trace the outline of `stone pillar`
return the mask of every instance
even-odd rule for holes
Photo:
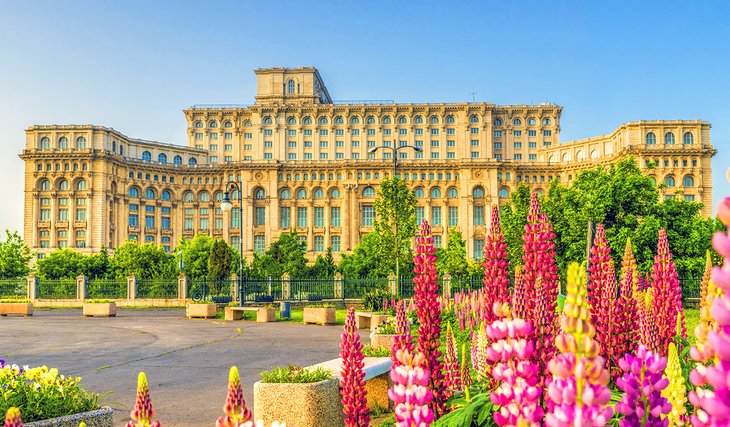
[[[127,298],[130,300],[135,300],[137,296],[137,289],[136,278],[135,274],[131,274],[131,275],[127,277]]]
[[[398,296],[399,294],[398,283],[398,279],[395,273],[391,272],[388,277],[389,288],[389,292],[393,295]]]
[[[442,285],[443,283],[442,290],[442,296],[446,298],[451,298],[451,277],[449,273],[446,273],[442,278]]]
[[[35,274],[35,272],[31,272],[27,278],[27,298],[32,301],[37,300],[38,290],[38,279]]]
[[[341,273],[336,271],[334,279],[334,298],[337,299],[344,299],[344,281]]]
[[[240,291],[239,287],[240,283],[238,279],[238,275],[235,273],[233,273],[230,278],[230,288],[231,296],[234,301],[238,300]]]
[[[287,300],[291,299],[291,288],[290,277],[288,273],[284,273],[281,278],[282,282],[282,298],[283,300]]]
[[[185,273],[181,272],[178,277],[178,299],[183,300],[187,299],[188,295],[187,282]]]
[[[76,276],[77,286],[76,299],[82,300],[86,299],[87,295],[87,291],[86,286],[87,279],[85,275],[81,275],[77,277]]]

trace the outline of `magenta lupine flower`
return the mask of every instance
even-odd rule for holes
[[[462,354],[460,368],[460,378],[461,384],[463,389],[468,389],[473,383],[469,363],[469,359],[467,356],[466,343],[462,343]]]
[[[342,397],[343,411],[345,415],[345,426],[354,427],[369,426],[369,410],[367,406],[367,391],[365,387],[364,356],[362,352],[363,345],[360,341],[360,337],[357,330],[354,307],[349,307],[340,346],[342,363],[340,375],[340,392]]]
[[[489,346],[489,341],[486,334],[486,324],[481,324],[479,327],[471,331],[471,364],[473,369],[479,376],[479,378],[488,381],[491,379],[491,365],[487,357],[487,349]]]
[[[625,416],[620,421],[620,427],[655,427],[668,427],[669,420],[665,416],[671,412],[672,406],[660,392],[668,386],[669,382],[663,375],[667,362],[665,358],[648,350],[643,345],[636,351],[636,355],[627,354],[618,362],[625,375],[617,380],[617,386],[623,391],[622,398],[616,405],[616,410]]]
[[[407,350],[398,350],[396,357],[399,363],[391,365],[390,377],[393,383],[388,392],[389,399],[394,402],[394,412],[396,419],[396,426],[401,427],[428,427],[434,419],[434,414],[430,406],[433,397],[429,387],[429,373],[424,355],[418,352],[415,356]]]
[[[446,353],[444,359],[443,369],[444,373],[444,382],[447,392],[447,398],[451,396],[453,390],[461,390],[462,388],[460,367],[459,364],[455,339],[450,323],[447,323],[446,343]]]
[[[639,332],[638,337],[638,343],[646,347],[650,351],[654,353],[659,353],[661,344],[658,325],[651,306],[652,294],[652,289],[650,288],[638,294],[637,297],[638,308],[637,306]]]
[[[528,315],[527,296],[526,284],[523,278],[520,266],[517,266],[515,270],[515,282],[512,299],[512,315],[516,318],[527,319]]]
[[[614,381],[621,375],[621,371],[618,367],[618,362],[623,355],[634,351],[637,347],[636,332],[639,328],[638,321],[637,302],[634,296],[634,291],[638,289],[638,271],[631,244],[628,238],[622,262],[621,282],[619,295],[612,310],[612,322],[616,325],[613,336],[614,340],[608,351],[610,359],[611,373]]]
[[[508,275],[507,246],[504,235],[502,234],[498,206],[493,206],[492,209],[490,232],[487,237],[484,249],[484,261],[483,261],[485,276],[483,280],[484,286],[484,294],[486,301],[486,315],[484,320],[489,323],[495,320],[491,307],[496,303],[509,303],[509,293],[508,289],[509,281]]]
[[[524,227],[523,242],[523,253],[522,278],[525,282],[527,314],[526,320],[533,321],[532,314],[536,303],[535,284],[538,277],[542,278],[548,296],[552,296],[548,305],[548,310],[555,311],[559,289],[559,285],[557,273],[558,271],[555,259],[555,246],[554,241],[555,235],[552,230],[552,226],[547,217],[541,211],[540,204],[536,193],[532,193],[527,223]]]
[[[659,333],[659,354],[666,357],[669,345],[673,340],[677,330],[677,319],[682,308],[681,301],[681,290],[676,270],[668,244],[666,230],[660,228],[658,246],[652,273],[652,290],[653,294],[652,305],[653,313],[656,320]]]
[[[494,412],[494,420],[499,426],[530,425],[538,425],[542,420],[544,411],[539,404],[542,391],[538,384],[539,379],[536,365],[530,361],[534,348],[533,343],[527,339],[531,334],[531,325],[522,319],[510,319],[508,306],[495,304],[495,316],[502,317],[486,327],[486,334],[493,344],[487,349],[487,358],[495,364],[492,373],[495,380],[499,382],[499,386],[491,393],[490,398],[493,404],[500,408]]]
[[[395,330],[396,334],[393,339],[393,343],[391,349],[391,360],[393,361],[393,365],[397,365],[399,362],[396,356],[397,356],[398,350],[406,350],[411,353],[413,352],[413,339],[410,330],[410,324],[406,316],[405,309],[405,301],[399,301],[396,306],[396,313]]]
[[[127,423],[127,427],[160,427],[160,421],[152,421],[156,416],[156,411],[153,407],[148,386],[148,383],[144,372],[140,372],[138,376],[138,384],[135,405],[130,415],[131,419],[136,422],[131,421]]]
[[[22,427],[23,425],[21,414],[19,409],[15,407],[10,407],[7,411],[5,417],[4,423],[4,427]]]
[[[430,234],[432,230],[425,219],[422,223],[419,235],[416,240],[416,253],[414,260],[416,277],[414,279],[414,298],[417,308],[417,315],[419,322],[418,336],[417,340],[419,353],[423,354],[429,374],[429,387],[434,397],[430,404],[435,416],[440,416],[444,413],[445,405],[443,379],[440,358],[441,354],[438,349],[440,345],[441,328],[440,309],[438,302],[438,286],[437,281],[435,248],[433,244],[433,238]]]
[[[713,245],[715,249],[724,259],[724,267],[712,267],[711,278],[713,285],[723,291],[715,297],[710,310],[712,316],[716,322],[716,326],[707,332],[707,341],[700,352],[697,348],[691,348],[691,354],[694,359],[710,365],[698,364],[690,376],[690,380],[697,388],[689,393],[689,400],[697,409],[696,414],[692,415],[692,425],[701,427],[712,426],[730,426],[730,238],[722,232],[717,232],[713,237]],[[730,225],[730,198],[725,198],[718,207],[718,215],[726,226]],[[727,233],[730,234],[730,226]]]
[[[533,358],[537,365],[541,377],[540,384],[543,385],[547,375],[547,365],[556,353],[555,339],[556,329],[555,308],[550,311],[548,302],[552,297],[548,295],[548,290],[543,284],[542,280],[539,276],[535,284],[536,290],[536,304],[534,309],[532,325],[533,328],[532,337],[535,347]]]

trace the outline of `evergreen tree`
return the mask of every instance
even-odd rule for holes
[[[232,253],[227,243],[222,239],[215,239],[213,243],[210,255],[208,259],[208,279],[218,281],[228,279],[233,264]]]
[[[402,271],[401,267],[411,262],[413,257],[412,246],[418,224],[416,224],[416,200],[414,192],[409,189],[407,183],[399,178],[395,177],[385,179],[381,182],[374,205],[376,213],[373,232],[377,235],[378,256],[382,257],[391,270],[389,270],[398,274]]]

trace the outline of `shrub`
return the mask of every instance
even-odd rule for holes
[[[10,297],[6,297],[0,298],[0,303],[30,303],[31,301],[25,297],[21,296],[8,296]]]
[[[363,294],[362,300],[364,307],[366,311],[379,311],[383,309],[383,300],[389,300],[393,297],[386,289],[379,289],[374,289]]]
[[[269,371],[265,371],[261,372],[262,382],[267,383],[314,383],[334,378],[331,370],[320,367],[316,368],[305,368],[295,365],[290,365],[286,367],[276,367]]]
[[[362,352],[365,357],[391,357],[391,350],[388,348],[374,348],[369,345],[363,346]]]

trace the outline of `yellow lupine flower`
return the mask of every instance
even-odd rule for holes
[[[662,396],[666,398],[672,406],[672,410],[667,416],[670,422],[669,426],[684,426],[686,422],[686,409],[684,405],[687,401],[687,392],[684,378],[682,374],[677,348],[674,343],[670,343],[668,352],[667,363],[664,376],[669,380],[669,384],[662,392]]]

